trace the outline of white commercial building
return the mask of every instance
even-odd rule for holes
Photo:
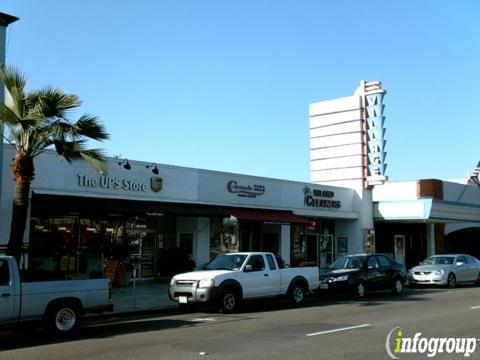
[[[119,262],[125,272],[137,267],[141,278],[163,277],[192,266],[201,267],[218,253],[228,251],[264,250],[279,253],[292,266],[314,265],[324,268],[342,254],[378,251],[388,253],[410,266],[430,254],[452,250],[466,250],[474,255],[480,255],[480,247],[475,242],[462,240],[464,228],[476,236],[480,219],[480,190],[473,186],[435,180],[422,180],[400,183],[389,182],[386,176],[386,150],[384,104],[385,91],[379,81],[362,82],[352,96],[313,103],[310,107],[310,145],[311,183],[299,182],[112,158],[108,159],[109,175],[101,175],[84,162],[67,163],[53,152],[46,152],[35,160],[36,176],[32,184],[28,224],[24,239],[26,264],[38,272],[65,273],[78,277],[103,275],[105,264],[110,260]],[[1,186],[0,209],[0,246],[8,244],[14,189],[10,166],[14,153],[12,146],[0,146],[0,172]]]

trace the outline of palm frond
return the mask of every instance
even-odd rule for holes
[[[92,165],[96,169],[100,172],[106,174],[108,170],[106,161],[106,157],[102,149],[86,149],[84,140],[79,141],[68,141],[62,142],[58,141],[54,141],[55,148],[58,154],[64,157],[69,163],[75,160],[81,159],[86,161]]]
[[[45,88],[31,93],[27,96],[25,101],[27,109],[29,109],[31,116],[46,118],[61,118],[66,119],[70,110],[80,106],[81,104],[79,97],[73,94],[68,94],[57,88],[49,87],[45,87]]]
[[[66,141],[62,139],[54,139],[52,142],[58,155],[64,157],[69,163],[75,160],[83,159],[80,154],[87,150],[85,146],[85,140],[73,141]]]
[[[104,125],[100,124],[97,117],[87,114],[83,114],[78,121],[74,123],[72,128],[72,132],[74,136],[82,136],[87,137],[91,139],[100,141],[104,140],[109,139],[109,135],[106,131]]]
[[[0,80],[4,82],[9,95],[12,101],[6,105],[0,104],[0,121],[8,130],[6,139],[16,147],[17,151],[28,152],[31,156],[35,157],[52,147],[69,162],[76,160],[84,160],[103,173],[107,173],[106,157],[100,149],[87,149],[87,139],[102,141],[109,138],[109,134],[95,116],[87,114],[82,116],[75,122],[71,122],[68,118],[72,109],[79,107],[82,103],[77,95],[65,93],[62,89],[51,87],[45,87],[39,90],[27,93],[25,89],[26,85],[26,79],[20,71],[13,67],[1,67],[0,72]]]
[[[0,124],[1,124],[12,126],[16,126],[21,124],[22,118],[20,117],[6,105],[5,104],[1,104],[0,113]]]
[[[18,117],[22,118],[24,111],[25,90],[26,84],[26,78],[17,68],[10,66],[2,66],[0,69],[0,79],[4,84],[11,98],[13,105],[11,109]]]
[[[83,160],[87,161],[89,163],[98,171],[102,174],[106,175],[108,172],[108,166],[106,161],[106,157],[102,149],[89,149],[88,150],[82,151],[80,154]]]

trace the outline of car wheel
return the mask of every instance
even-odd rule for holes
[[[476,282],[477,285],[480,285],[480,274],[479,272]]]
[[[81,313],[80,308],[75,304],[71,304],[65,303],[56,305],[55,305],[48,310],[46,316],[46,323],[48,328],[53,331],[54,334],[59,335],[65,335],[70,333],[77,329],[80,323]]]
[[[238,306],[239,300],[238,292],[233,288],[226,288],[222,293],[220,297],[220,310],[221,312],[226,314],[228,313],[232,313],[236,310]]]
[[[364,282],[360,282],[356,285],[355,290],[355,296],[360,299],[364,298],[366,295],[366,288]]]
[[[304,302],[306,293],[305,286],[302,284],[298,282],[298,283],[293,284],[288,294],[288,297],[292,305],[297,306],[301,305]]]
[[[402,294],[404,287],[403,283],[401,279],[395,279],[392,287],[392,291],[395,295],[399,295]]]
[[[452,273],[451,272],[448,276],[447,281],[447,287],[450,288],[455,288],[456,284],[456,278],[454,274]]]

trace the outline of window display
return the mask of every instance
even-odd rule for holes
[[[218,254],[228,252],[239,252],[239,227],[238,220],[232,217],[230,218],[211,218],[211,228],[210,255],[210,259],[214,258]]]

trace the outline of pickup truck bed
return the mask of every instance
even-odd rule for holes
[[[113,306],[110,302],[110,281],[106,279],[72,280],[36,282],[21,282],[17,265],[14,257],[0,256],[0,325],[11,324],[29,321],[44,320],[54,332],[66,333],[76,328],[83,314],[88,313],[100,313],[113,310]]]

